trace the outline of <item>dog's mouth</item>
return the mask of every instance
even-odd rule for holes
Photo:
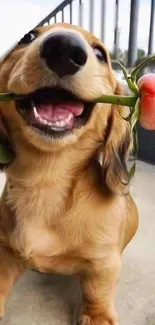
[[[63,134],[67,132],[71,131],[75,128],[81,127],[83,125],[87,122],[91,114],[94,104],[92,103],[86,102],[72,94],[72,93],[60,88],[43,88],[45,89],[40,89],[29,95],[23,100],[17,101],[17,106],[18,110],[22,116],[29,125],[47,133],[56,133]]]

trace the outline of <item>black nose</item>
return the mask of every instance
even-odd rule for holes
[[[55,32],[55,33],[48,35],[43,41],[40,48],[40,57],[44,59],[48,68],[54,71],[61,77],[68,75],[72,75],[76,73],[80,68],[84,66],[87,60],[87,52],[86,47],[80,36],[74,34],[70,32]]]

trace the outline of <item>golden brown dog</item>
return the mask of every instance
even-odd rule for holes
[[[118,324],[114,303],[115,292],[121,268],[121,254],[124,248],[136,232],[138,221],[137,210],[128,190],[128,174],[126,170],[126,160],[132,144],[129,124],[120,116],[122,108],[109,104],[94,104],[92,100],[103,94],[115,94],[120,93],[119,86],[113,75],[109,55],[102,43],[92,35],[78,27],[66,24],[57,24],[52,26],[38,28],[25,36],[14,50],[0,64],[0,91],[27,95],[26,99],[20,101],[0,104],[1,124],[1,132],[14,152],[14,158],[12,162],[6,169],[7,182],[1,199],[0,210],[0,316],[4,311],[4,304],[13,284],[27,267],[33,267],[42,272],[56,272],[62,274],[76,274],[80,280],[83,298],[83,309],[79,321],[81,325],[114,325]]]

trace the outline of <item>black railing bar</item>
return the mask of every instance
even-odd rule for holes
[[[89,16],[89,30],[92,34],[93,33],[94,27],[94,0],[90,0]]]
[[[83,22],[83,1],[81,0],[79,0],[79,24],[82,28]]]
[[[70,4],[70,24],[72,24],[72,1]]]
[[[64,22],[64,7],[61,11],[62,15],[62,22]]]
[[[106,24],[105,26],[106,18],[106,0],[102,0],[101,3],[101,39],[103,43],[105,40],[105,32]]]

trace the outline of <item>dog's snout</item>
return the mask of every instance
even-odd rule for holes
[[[40,57],[45,60],[46,64],[50,69],[54,71],[61,77],[67,75],[71,75],[75,74],[78,70],[84,66],[87,60],[87,50],[85,45],[80,36],[70,32],[64,32],[58,33],[58,32],[49,35],[44,39],[41,45],[40,50]]]

